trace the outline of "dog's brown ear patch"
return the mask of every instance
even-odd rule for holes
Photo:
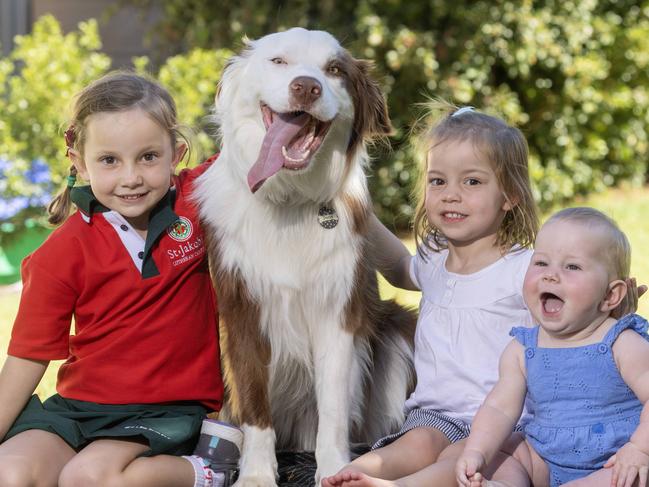
[[[347,53],[342,60],[349,83],[348,87],[354,101],[355,113],[351,137],[348,146],[348,150],[353,152],[364,139],[375,137],[383,137],[393,134],[393,129],[388,112],[387,104],[377,81],[372,78],[371,73],[373,65],[372,61],[355,59]]]

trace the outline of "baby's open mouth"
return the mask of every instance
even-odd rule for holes
[[[544,312],[548,314],[554,314],[559,312],[563,308],[564,302],[561,298],[554,294],[549,292],[545,292],[541,294],[541,301],[543,308]]]

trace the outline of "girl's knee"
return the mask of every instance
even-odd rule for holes
[[[86,485],[99,485],[97,482],[99,477],[97,472],[88,466],[73,460],[64,467],[60,473],[58,483],[59,487],[80,487]]]
[[[64,467],[59,476],[58,487],[86,487],[90,486],[97,487],[123,487],[120,478],[122,474],[118,472],[108,471],[99,464],[95,462],[73,460]]]
[[[411,430],[403,436],[408,436],[407,442],[414,448],[420,448],[437,451],[437,454],[447,447],[450,443],[444,434],[440,431],[434,428],[426,427],[419,427]]]
[[[15,459],[11,459],[11,461],[0,460],[0,486],[5,487],[46,487],[41,483],[37,482],[34,473],[34,468],[23,461],[18,461]]]

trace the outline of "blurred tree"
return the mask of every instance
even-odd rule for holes
[[[168,89],[176,103],[178,111],[178,119],[183,123],[188,125],[186,133],[192,141],[191,164],[196,163],[198,159],[202,159],[214,153],[217,149],[215,137],[216,128],[212,123],[210,117],[219,78],[226,61],[234,53],[227,49],[209,49],[195,48],[184,54],[179,54],[168,58],[158,71],[157,76],[159,82]],[[149,59],[144,57],[134,59],[136,71],[146,74],[149,70]]]
[[[90,81],[105,72],[110,67],[110,58],[98,52],[101,46],[96,22],[90,21],[80,24],[79,31],[64,35],[57,21],[52,16],[45,16],[35,23],[31,35],[16,36],[16,46],[9,57],[0,58],[0,171],[0,244],[20,234],[26,228],[31,228],[43,213],[43,207],[49,202],[52,192],[59,187],[68,170],[69,162],[64,156],[64,144],[61,127],[65,122],[65,114],[73,95]]]
[[[63,157],[64,149],[61,127],[65,122],[65,116],[73,95],[89,82],[109,69],[110,59],[99,51],[101,45],[96,22],[91,20],[80,24],[79,31],[64,35],[57,21],[52,16],[45,16],[35,23],[31,35],[16,36],[16,46],[9,57],[0,59],[0,141],[0,156],[13,162],[5,172],[5,177],[9,182],[6,195],[31,195],[36,189],[25,175],[34,160],[45,160],[52,168],[52,183],[59,184],[67,173],[69,162]]]
[[[215,2],[208,0],[133,0],[141,6],[154,1],[163,4],[166,16],[155,33],[182,52],[188,46],[210,48],[237,46],[243,34],[252,38],[296,25],[330,31],[358,57],[374,58],[390,104],[391,115],[398,130],[391,154],[378,154],[372,186],[377,209],[383,218],[403,225],[412,210],[407,193],[416,174],[415,157],[406,139],[417,116],[417,104],[429,96],[440,96],[461,104],[471,104],[501,116],[520,127],[529,139],[533,180],[541,206],[563,204],[574,197],[627,179],[644,183],[647,161],[649,30],[649,1],[645,0],[430,0],[418,2],[399,0],[361,0],[357,3],[332,0],[313,2],[307,0]]]

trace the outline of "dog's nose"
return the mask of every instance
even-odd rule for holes
[[[289,91],[292,101],[302,109],[307,109],[321,96],[322,90],[322,85],[318,80],[312,77],[301,76],[295,78],[290,84]]]

